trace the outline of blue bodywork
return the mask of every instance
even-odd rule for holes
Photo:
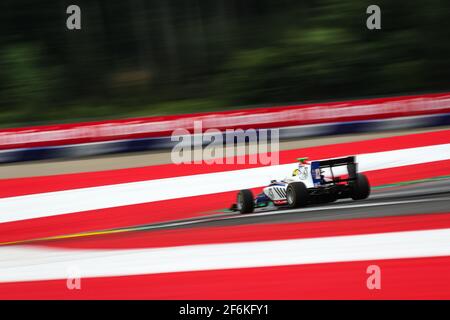
[[[311,174],[314,186],[316,187],[320,185],[322,183],[322,179],[320,166],[320,162],[318,161],[313,161],[311,164]]]
[[[267,206],[271,200],[270,199],[268,196],[263,193],[262,193],[258,195],[255,200],[255,205],[256,207],[260,207]]]

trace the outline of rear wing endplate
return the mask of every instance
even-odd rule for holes
[[[351,181],[356,180],[357,168],[357,164],[355,161],[355,156],[349,156],[347,157],[337,158],[318,161],[313,161],[311,169],[312,167],[313,172],[320,172],[321,169],[325,168],[329,168],[333,181],[328,183]],[[348,177],[346,178],[342,178],[336,179],[333,172],[333,167],[345,166],[347,167]],[[315,183],[318,179],[320,182],[320,177],[318,177],[318,173],[312,176]]]

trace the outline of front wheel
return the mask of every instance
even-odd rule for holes
[[[254,210],[254,199],[252,191],[247,189],[244,189],[239,192],[237,196],[237,210],[241,213],[243,214],[248,213],[252,213]]]
[[[351,198],[354,200],[360,200],[368,198],[370,194],[370,185],[368,180],[366,176],[362,174],[356,174],[356,179],[352,184]]]
[[[291,208],[297,208],[306,206],[308,202],[309,198],[308,190],[307,189],[306,185],[302,182],[294,182],[289,184],[286,190],[286,195],[288,206]]]

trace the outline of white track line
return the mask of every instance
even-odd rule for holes
[[[0,247],[0,282],[30,281],[52,279],[65,279],[75,267],[81,277],[100,277],[210,270],[307,264],[371,260],[445,256],[450,256],[450,229],[399,232],[302,239],[197,245],[163,248],[112,250],[84,250],[54,249],[25,246]]]
[[[77,189],[20,196],[0,199],[0,223],[30,219],[100,209],[187,197],[211,194],[264,186],[273,178],[282,178],[289,174],[296,165],[296,163],[282,165],[261,167],[256,168],[170,178]],[[450,159],[450,144],[429,146],[358,155],[359,170],[364,171],[430,162]]]

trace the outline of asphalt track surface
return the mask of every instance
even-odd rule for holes
[[[264,210],[256,211],[251,214],[242,215],[238,213],[225,214],[220,216],[178,221],[176,222],[152,225],[146,227],[154,226],[154,230],[158,229],[196,227],[224,226],[261,223],[280,223],[326,221],[363,218],[378,217],[448,212],[450,208],[450,177],[433,181],[400,186],[389,187],[373,190],[370,197],[366,200],[354,201],[350,199],[342,199],[330,204],[314,205],[299,209],[279,209],[274,211]]]
[[[441,213],[448,213],[450,206],[450,176],[432,178],[431,181],[414,181],[399,185],[390,185],[375,187],[368,199],[357,201],[349,199],[342,199],[330,204],[313,205],[299,209],[279,209],[275,210],[261,209],[251,214],[243,215],[237,212],[221,212],[199,218],[178,220],[162,223],[133,226],[125,226],[119,229],[103,230],[98,234],[85,233],[87,237],[100,237],[121,229],[128,229],[123,233],[136,232],[147,232],[185,228],[236,226],[240,225],[309,222],[346,220],[366,218],[376,218],[394,216]],[[28,243],[43,240],[51,240],[47,238],[24,241]],[[78,239],[80,234],[72,235]],[[71,238],[71,235],[66,235],[65,239]],[[52,241],[59,241],[55,237]]]

